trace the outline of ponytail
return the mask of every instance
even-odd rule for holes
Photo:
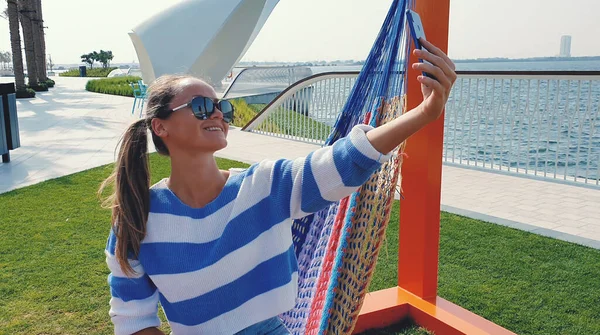
[[[148,102],[146,108],[146,118],[138,120],[127,129],[121,143],[115,169],[111,176],[104,181],[98,192],[100,196],[108,186],[114,186],[114,193],[104,201],[104,207],[112,209],[112,223],[113,231],[116,236],[116,247],[115,254],[118,262],[123,272],[129,276],[135,273],[128,261],[130,253],[137,258],[140,250],[141,241],[145,238],[147,221],[150,208],[150,177],[148,157],[148,130],[150,123],[154,118],[165,119],[169,117],[168,106],[172,99],[184,89],[180,82],[194,77],[186,75],[167,75],[159,78],[148,88]],[[169,156],[169,150],[161,138],[152,131],[152,139],[157,152],[162,155]]]
[[[112,227],[117,240],[115,254],[118,262],[124,274],[131,275],[135,273],[128,261],[128,254],[132,253],[136,258],[139,253],[141,242],[145,236],[150,203],[150,175],[148,157],[147,119],[140,119],[131,125],[123,136],[114,172],[109,178],[104,181],[99,190],[99,196],[108,185],[114,185],[114,193],[106,200],[105,205],[112,209]]]

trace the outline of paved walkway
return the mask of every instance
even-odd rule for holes
[[[58,77],[56,88],[46,93],[39,93],[36,99],[18,101],[19,122],[22,147],[11,152],[12,163],[0,164],[0,193],[105,164],[113,162],[115,148],[126,126],[138,118],[130,115],[132,98],[89,93],[84,90],[86,80],[81,78],[62,78]],[[573,186],[448,166],[443,167],[442,208],[447,211],[594,247],[600,249],[600,191]],[[216,155],[250,163],[265,159],[301,157],[316,149],[315,145],[242,132],[235,128],[229,133],[229,146]]]

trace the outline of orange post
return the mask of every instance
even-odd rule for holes
[[[427,126],[409,139],[406,148],[407,158],[402,165],[402,188],[405,199],[401,200],[400,211],[398,286],[424,299],[435,299],[437,295],[439,233],[443,137],[443,116],[440,119]],[[415,10],[421,17],[427,39],[447,53],[449,17],[449,0],[417,0]],[[409,67],[408,76],[408,89],[407,106],[409,110],[419,105],[423,99],[420,84],[416,79],[418,72]],[[410,64],[417,62],[417,58],[411,54]]]
[[[405,199],[401,200],[400,216],[398,280],[398,286],[367,294],[353,333],[357,334],[368,329],[386,327],[407,318],[411,318],[420,325],[438,334],[459,335],[515,335],[515,334],[456,305],[437,296],[440,209],[443,139],[444,122],[443,117],[420,131],[409,139],[406,148],[407,158],[402,164],[402,186]],[[449,0],[416,0],[416,11],[420,14],[428,40],[446,52],[448,43],[449,7]],[[410,110],[423,101],[420,86],[416,78],[419,74],[409,66],[408,77],[408,95],[407,106]],[[410,64],[419,61],[411,55]]]

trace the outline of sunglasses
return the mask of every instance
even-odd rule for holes
[[[200,96],[196,96],[189,102],[185,104],[172,109],[170,112],[174,112],[187,107],[191,108],[196,118],[203,120],[207,120],[214,113],[217,107],[222,113],[223,115],[223,120],[228,123],[231,123],[233,119],[234,107],[230,101],[226,100],[218,100],[206,97]]]

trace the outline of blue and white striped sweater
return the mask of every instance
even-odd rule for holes
[[[150,192],[151,203],[146,236],[142,242],[138,260],[129,260],[137,275],[128,278],[121,270],[115,258],[115,236],[111,231],[106,248],[107,263],[111,272],[108,279],[112,294],[110,314],[117,334],[128,334],[160,324],[157,314],[159,300],[163,307],[174,334],[232,334],[256,323],[290,310],[294,306],[297,292],[297,262],[294,252],[291,229],[292,219],[304,217],[354,192],[390,156],[379,153],[372,147],[365,134],[372,127],[361,125],[354,128],[349,135],[332,146],[319,149],[306,157],[293,160],[264,161],[237,175],[231,175],[220,195],[203,208],[191,208],[181,202],[168,188],[164,180],[153,186]]]

